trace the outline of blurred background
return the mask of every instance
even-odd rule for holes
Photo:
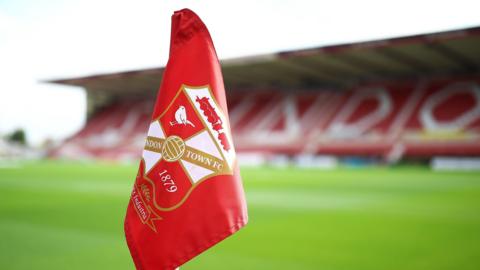
[[[285,1],[90,1],[68,0],[59,1],[3,0],[0,6],[0,126],[0,269],[134,269],[123,235],[123,220],[169,49],[170,17],[173,11],[187,7],[199,14],[209,28],[222,64],[232,129],[250,211],[250,224],[238,233],[186,264],[182,269],[420,269],[480,269],[480,241],[480,30],[479,3],[475,1]]]

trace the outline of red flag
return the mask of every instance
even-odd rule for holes
[[[212,41],[207,28],[196,14],[187,9],[173,13],[169,62],[165,69],[151,121],[139,169],[129,203],[125,220],[125,234],[130,251],[137,269],[174,269],[240,229],[247,223],[247,212],[243,189],[236,161],[229,123],[224,86],[220,67]]]

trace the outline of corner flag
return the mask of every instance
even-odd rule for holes
[[[220,67],[210,35],[206,27],[197,15],[190,10],[184,9],[173,13],[169,61],[165,69],[150,124],[138,172],[129,203],[125,220],[125,232],[128,245],[136,267],[140,270],[161,269],[174,269],[191,259],[243,227],[248,222],[247,211],[242,184],[238,169],[229,123],[224,86]]]

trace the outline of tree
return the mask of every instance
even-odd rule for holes
[[[24,130],[22,129],[15,129],[11,134],[7,135],[6,139],[11,142],[20,143],[18,144],[26,145],[27,141],[26,140],[26,135]]]

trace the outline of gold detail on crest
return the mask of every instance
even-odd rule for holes
[[[168,162],[173,162],[179,160],[184,155],[186,146],[185,147],[185,143],[180,137],[176,136],[169,136],[165,141],[162,146],[161,152],[164,159]]]
[[[142,192],[143,196],[147,202],[150,202],[151,198],[151,196],[149,188],[148,189],[147,185],[143,184],[140,187],[140,188]]]
[[[228,173],[228,167],[224,161],[214,156],[209,154],[190,147],[188,147],[182,159],[189,162],[194,164],[205,168],[215,172],[216,173]]]
[[[146,140],[145,147],[144,149],[149,151],[161,153],[164,140],[156,137],[148,136]]]

